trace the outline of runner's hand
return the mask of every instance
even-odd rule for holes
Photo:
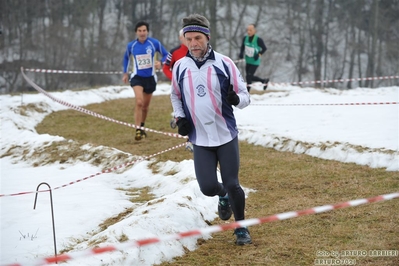
[[[191,130],[191,126],[189,122],[186,118],[178,118],[178,121],[177,119],[176,123],[178,127],[178,133],[183,136],[184,136],[188,135]]]
[[[124,73],[123,76],[122,81],[126,84],[128,84],[129,78],[129,77],[128,73]]]
[[[227,98],[227,102],[232,105],[236,105],[235,106],[239,104],[240,100],[238,96],[234,90],[233,89],[233,85],[230,85],[228,92]]]

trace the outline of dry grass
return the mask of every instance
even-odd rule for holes
[[[125,152],[135,155],[148,156],[175,146],[185,142],[185,139],[179,138],[174,138],[161,134],[147,132],[149,139],[138,142],[134,140],[135,129],[130,127],[111,122],[72,110],[67,110],[53,113],[46,117],[44,121],[37,126],[36,130],[40,133],[45,133],[62,136],[68,139],[78,140],[81,143],[90,143],[94,145],[101,145],[113,147]],[[153,97],[150,108],[150,112],[145,127],[165,132],[177,133],[177,130],[171,129],[169,124],[172,110],[168,96],[160,96],[158,97]],[[133,115],[134,99],[122,99],[99,104],[95,104],[85,107],[86,109],[106,116],[122,122],[133,124],[134,120]],[[193,158],[189,152],[167,152],[156,157],[159,161],[172,160],[177,161]]]
[[[343,209],[321,214],[305,216],[297,218],[254,226],[250,228],[253,244],[248,246],[239,247],[234,245],[234,237],[230,231],[213,234],[213,239],[206,241],[198,240],[198,249],[163,265],[314,265],[314,261],[318,258],[316,251],[373,250],[399,250],[399,198],[394,200]],[[316,206],[341,202],[359,198],[364,198],[399,191],[399,172],[388,172],[383,169],[373,169],[369,167],[324,160],[288,152],[279,152],[275,150],[240,142],[241,158],[240,180],[242,185],[257,190],[247,198],[246,218],[263,217],[283,212],[306,209]],[[72,110],[50,114],[37,128],[37,132],[58,135],[84,143],[109,146],[136,155],[150,155],[185,141],[149,132],[147,139],[136,143],[133,137],[134,129],[99,119]],[[153,98],[146,127],[157,130],[177,133],[169,127],[170,114],[172,110],[168,96],[158,96]],[[84,108],[118,120],[132,123],[134,99],[122,99],[88,106]],[[350,257],[356,259],[357,265],[399,265],[399,256],[391,257],[355,257]],[[155,157],[160,161],[192,159],[192,154],[181,148]],[[220,224],[224,222],[217,219],[212,224]]]

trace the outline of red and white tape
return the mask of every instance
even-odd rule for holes
[[[313,84],[332,83],[352,81],[373,80],[399,79],[399,76],[380,76],[378,77],[353,78],[347,79],[337,79],[323,80],[311,81],[289,82],[269,82],[269,84],[274,85],[292,85]],[[43,69],[36,69],[28,68],[24,70],[29,72],[44,73],[50,73],[73,74],[123,74],[123,71],[81,71],[65,70]],[[233,61],[236,63],[244,61],[243,59]],[[252,87],[257,86],[252,84]],[[161,72],[158,69],[157,72]],[[265,83],[261,85],[266,85]]]
[[[361,78],[343,79],[325,80],[311,81],[291,82],[273,82],[269,81],[266,85],[266,83],[249,84],[249,86],[255,88],[259,86],[272,85],[272,86],[277,85],[281,85],[285,86],[290,85],[314,84],[333,83],[344,82],[351,81],[372,80],[379,80],[394,79],[398,79],[399,77],[399,76],[381,76],[379,77],[371,77]]]
[[[63,70],[45,69],[32,69],[28,68],[24,70],[29,72],[44,73],[52,73],[71,74],[123,74],[123,72],[121,71],[81,71]]]
[[[76,70],[78,71],[70,70],[65,70],[45,69],[40,69],[30,68],[26,68],[25,71],[30,72],[40,73],[63,74],[123,74],[123,72],[121,71],[90,71]],[[243,61],[245,61],[242,59],[241,59],[233,61],[236,63]],[[163,70],[156,70],[156,72],[160,72]]]
[[[131,127],[138,128],[137,126],[123,122],[118,121],[111,118],[106,117],[85,109],[81,107],[75,106],[71,104],[58,99],[52,96],[43,89],[41,88],[27,77],[23,71],[23,68],[21,68],[22,75],[26,79],[28,83],[32,85],[35,89],[44,94],[53,100],[63,105],[84,113],[97,117],[110,121],[125,125]],[[366,103],[331,103],[309,104],[305,104],[307,103],[301,104],[250,104],[256,106],[318,106],[349,105],[381,105],[398,104],[399,102],[374,102],[370,103],[364,102]],[[161,132],[146,128],[139,128],[151,132],[164,134],[175,137],[188,138],[177,134]],[[285,84],[283,83],[273,83],[276,84]],[[399,76],[391,76],[394,77],[399,78]]]
[[[399,102],[361,102],[359,103],[324,103],[306,104],[307,103],[302,104],[298,103],[299,104],[252,104],[251,102],[251,105],[260,106],[332,106],[336,105],[347,106],[355,106],[374,105],[392,105],[399,104]]]
[[[342,79],[324,80],[310,81],[283,83],[272,83],[270,84],[277,85],[292,85],[311,84],[331,83],[342,82],[352,81],[371,80],[379,80],[394,79],[398,79],[399,77],[398,75],[394,76],[390,76],[370,77],[360,78]]]
[[[178,134],[168,132],[164,132],[151,129],[143,127],[139,127],[135,125],[128,123],[119,121],[96,113],[81,107],[72,104],[56,98],[40,87],[27,77],[24,72],[22,67],[21,66],[21,71],[22,75],[27,82],[38,91],[42,93],[54,101],[77,111],[99,118],[112,122],[130,127],[143,130],[154,133],[166,135],[171,137],[182,138],[187,139],[187,136],[182,136]]]
[[[142,157],[142,158],[111,168],[103,170],[103,171],[90,175],[81,179],[76,180],[60,186],[51,189],[52,191],[72,185],[89,179],[100,175],[106,173],[110,173],[119,169],[132,165],[136,163],[156,156],[161,154],[178,148],[184,146],[186,146],[187,142],[185,142],[180,144],[162,151],[160,151],[151,155]],[[46,190],[32,191],[21,192],[8,194],[0,194],[0,198],[2,197],[17,196],[35,193],[40,192],[47,192],[51,190],[47,189]]]
[[[166,235],[161,237],[157,237],[125,242],[120,244],[97,248],[78,252],[61,254],[58,256],[42,258],[28,263],[17,263],[5,265],[6,266],[40,265],[45,265],[65,261],[75,260],[79,258],[91,256],[107,252],[122,251],[134,247],[138,247],[162,242],[166,241],[177,240],[188,237],[205,235],[217,232],[230,230],[241,227],[246,227],[271,222],[289,219],[307,215],[315,214],[344,208],[357,206],[370,203],[377,202],[399,198],[399,192],[388,194],[386,194],[370,198],[358,199],[336,204],[320,206],[298,211],[292,211],[273,215],[261,218],[251,219],[220,225],[216,225],[205,228],[192,230],[175,234]]]

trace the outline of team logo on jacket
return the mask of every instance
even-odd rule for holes
[[[200,97],[204,97],[206,94],[205,90],[205,86],[201,85],[198,85],[196,89],[197,91],[197,95]]]

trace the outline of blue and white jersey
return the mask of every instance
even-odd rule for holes
[[[131,57],[133,57],[133,63],[134,63],[131,76],[137,75],[143,77],[150,77],[155,75],[154,57],[156,52],[159,52],[162,56],[161,62],[165,62],[168,52],[157,39],[148,37],[144,43],[139,42],[137,39],[133,41],[128,43],[124,56],[123,63],[123,73],[128,73],[128,69],[130,62]]]
[[[185,117],[191,124],[192,129],[189,135],[189,140],[194,144],[199,146],[212,147],[223,145],[236,137],[238,132],[232,106],[226,100],[230,85],[231,83],[240,100],[239,104],[235,107],[242,109],[250,104],[250,96],[247,89],[244,80],[234,62],[228,57],[214,51],[212,51],[205,62],[198,64],[188,55],[177,61],[173,68],[171,95],[171,100],[175,117]]]

